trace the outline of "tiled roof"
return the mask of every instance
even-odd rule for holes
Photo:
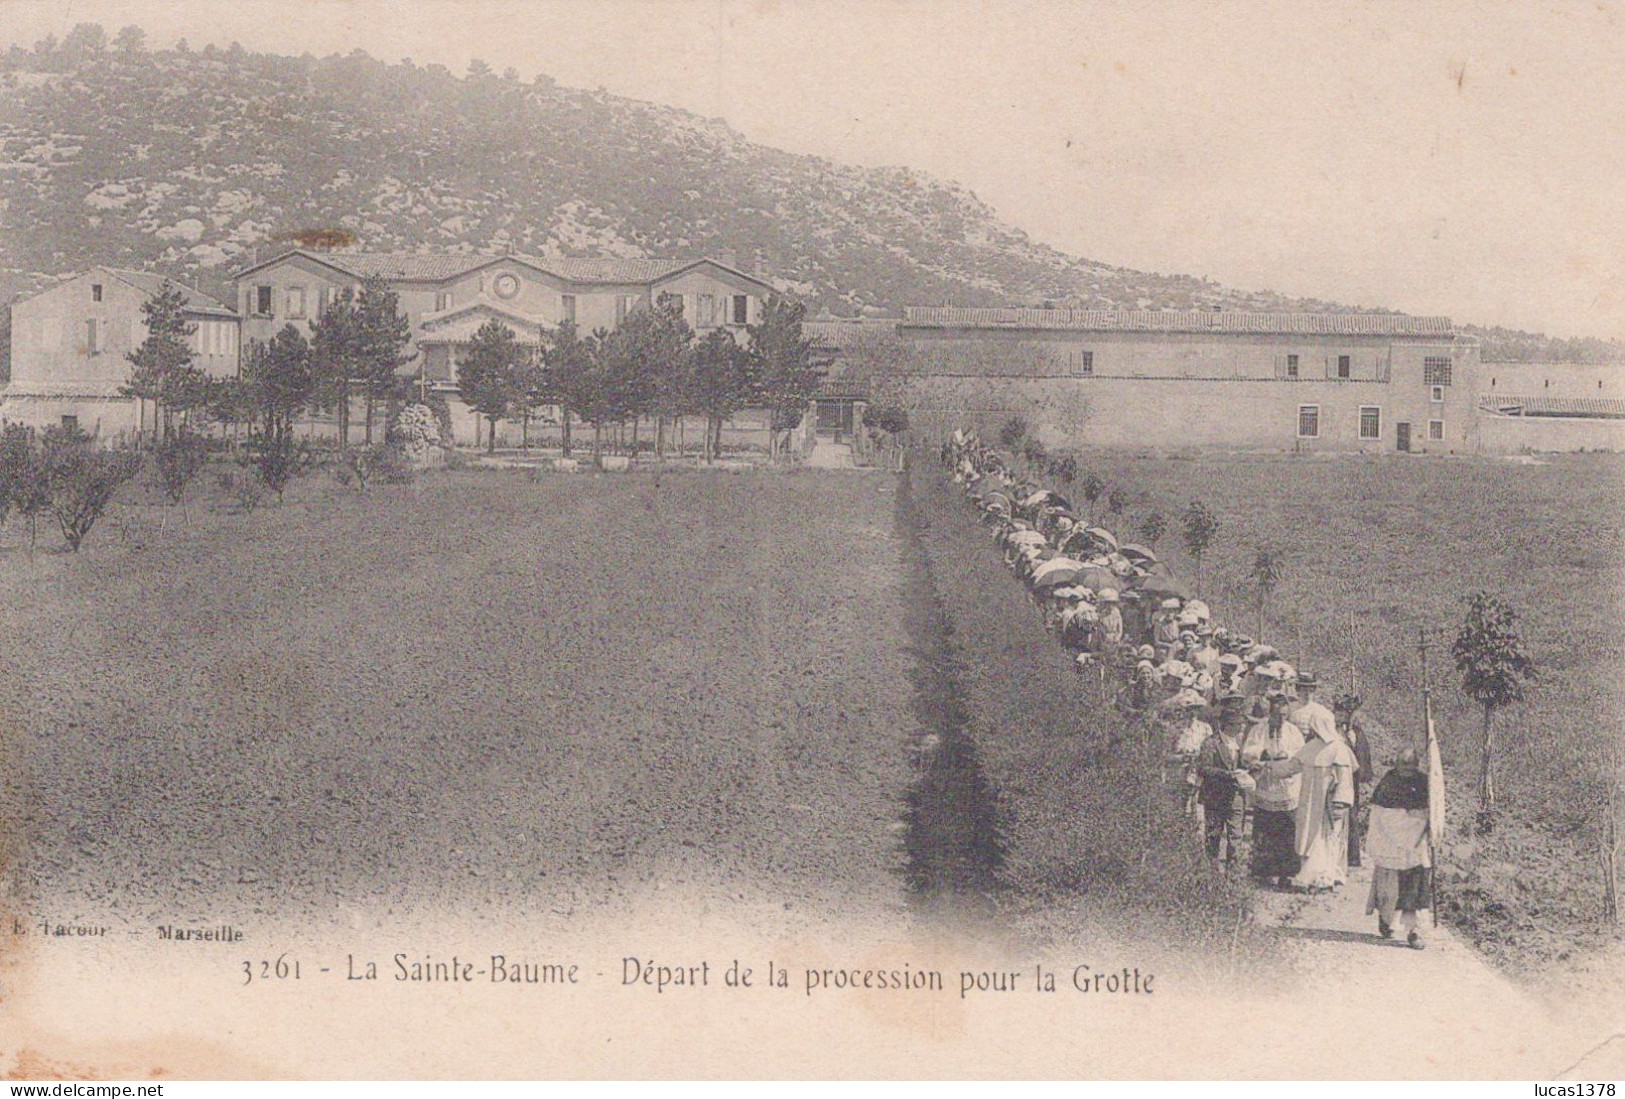
[[[547,258],[523,256],[519,258],[571,282],[611,284],[652,282],[691,265],[694,261],[684,261],[607,257],[577,258]]]
[[[1524,397],[1496,395],[1481,397],[1479,407],[1504,415],[1546,417],[1625,418],[1625,399],[1601,398]]]
[[[221,301],[177,281],[155,273],[113,268],[103,268],[118,278],[134,286],[149,297],[158,295],[167,283],[180,290],[185,300],[188,312],[226,317],[236,317],[235,311]]]
[[[1419,336],[1450,337],[1455,333],[1450,318],[1361,313],[1248,313],[1213,311],[1121,311],[1013,308],[906,307],[901,328],[994,328],[1054,330],[1149,332],[1209,332],[1249,334]]]
[[[291,255],[301,255],[361,279],[376,275],[393,280],[444,282],[507,258],[548,273],[563,281],[589,285],[652,284],[709,261],[768,289],[772,288],[759,278],[704,256],[685,259],[658,259],[610,257],[542,257],[520,254],[318,252],[302,249],[292,249],[238,270],[233,277],[238,279]]]
[[[361,279],[378,275],[388,279],[419,281],[443,281],[490,262],[494,257],[486,255],[421,253],[333,253],[312,253],[314,257]]]
[[[881,342],[895,335],[898,323],[897,318],[866,318],[860,319],[838,318],[815,319],[803,321],[802,329],[804,336],[811,338],[821,346],[837,349],[860,346],[870,343]]]
[[[291,254],[301,254],[359,278],[380,275],[389,279],[436,282],[448,280],[505,258],[535,267],[566,281],[587,284],[646,284],[682,271],[704,260],[693,258],[681,260],[609,257],[541,257],[514,253],[508,256],[491,254],[317,252],[295,249],[238,271],[238,277]]]

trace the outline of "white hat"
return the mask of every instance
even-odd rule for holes
[[[1160,609],[1165,610],[1178,610],[1180,606],[1179,600],[1175,598],[1164,598],[1160,605]]]
[[[1096,597],[1098,602],[1103,603],[1113,603],[1117,602],[1119,598],[1118,593],[1115,589],[1109,588],[1103,588],[1098,592]]]
[[[1198,710],[1204,708],[1207,704],[1200,694],[1193,690],[1187,689],[1182,689],[1158,704],[1158,709],[1166,711],[1191,710]]]

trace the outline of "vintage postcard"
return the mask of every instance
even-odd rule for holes
[[[1017,0],[97,0],[0,4],[0,1066],[12,1080],[703,1078],[1454,1079],[1597,1081],[1625,1076],[1625,960],[1618,895],[1625,799],[1625,252],[1622,10],[1614,3],[1388,5]]]

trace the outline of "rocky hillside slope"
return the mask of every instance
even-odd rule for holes
[[[463,77],[437,65],[387,64],[358,51],[324,58],[253,54],[238,48],[148,49],[132,28],[109,43],[102,29],[83,23],[66,38],[0,56],[0,302],[92,263],[153,266],[218,291],[234,267],[312,230],[335,230],[364,249],[673,256],[700,253],[730,257],[837,315],[896,311],[904,304],[1034,304],[1048,300],[1082,307],[1334,311],[1334,304],[1231,290],[1207,280],[1111,267],[1061,253],[1009,226],[966,188],[905,168],[857,168],[753,144],[717,118],[492,70],[477,61]]]

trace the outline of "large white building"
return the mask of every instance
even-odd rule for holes
[[[70,423],[113,443],[150,424],[151,408],[121,393],[133,367],[127,356],[145,340],[147,333],[141,306],[170,285],[180,290],[186,303],[185,317],[196,329],[193,339],[194,364],[212,376],[232,376],[238,371],[240,354],[238,317],[229,306],[194,289],[150,273],[97,266],[12,306],[11,381],[0,394],[0,419],[39,427]]]

